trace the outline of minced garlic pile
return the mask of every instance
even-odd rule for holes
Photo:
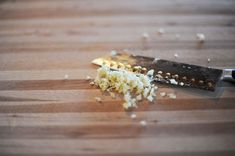
[[[133,107],[137,107],[137,102],[145,98],[149,101],[152,102],[156,96],[155,92],[158,88],[153,84],[151,84],[151,80],[154,72],[155,71],[151,70],[146,75],[138,73],[135,73],[122,69],[115,71],[112,70],[106,66],[103,66],[97,70],[97,75],[94,81],[95,85],[99,87],[103,91],[108,91],[112,97],[116,97],[115,96],[114,92],[125,95],[124,96],[124,100],[123,107],[126,109]]]

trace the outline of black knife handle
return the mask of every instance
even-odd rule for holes
[[[232,71],[232,78],[235,79],[235,69],[233,70]]]
[[[233,82],[235,82],[235,69],[224,69],[223,76],[223,80]]]

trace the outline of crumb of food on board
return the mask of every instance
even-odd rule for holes
[[[205,35],[201,33],[197,33],[196,36],[198,41],[201,43],[205,42]]]
[[[64,78],[66,81],[69,77],[69,75],[67,74],[66,75],[65,73]]]
[[[141,119],[140,124],[142,127],[146,127],[147,125],[147,124],[146,120],[142,120]]]
[[[94,84],[95,86],[95,82],[93,81],[92,80],[89,84],[93,86]]]
[[[86,77],[86,80],[91,80],[91,78],[88,74]]]
[[[176,95],[173,93],[168,93],[167,96],[172,99],[176,99]]]
[[[104,65],[102,67],[97,70],[97,75],[94,81],[95,85],[99,87],[102,91],[116,92],[124,95],[124,100],[123,107],[126,109],[133,107],[137,107],[137,102],[143,99],[141,98],[143,97],[150,101],[151,102],[153,102],[153,100],[156,95],[155,93],[157,88],[154,84],[151,84],[152,81],[150,77],[146,75],[139,73],[135,73],[122,69],[115,71],[111,70],[111,69]],[[152,74],[153,70],[149,73]]]
[[[184,83],[182,82],[179,83],[180,86],[184,86]]]
[[[148,71],[147,74],[149,76],[153,76],[154,72],[154,70],[152,69]]]
[[[166,92],[160,92],[160,96],[162,97],[166,96]]]
[[[114,92],[109,92],[109,93],[112,98],[116,98],[116,96]]]
[[[149,38],[149,34],[146,32],[145,31],[142,35],[143,40],[144,39],[148,39]]]
[[[174,55],[175,58],[178,58],[179,56],[176,52]]]
[[[99,97],[95,97],[95,100],[100,103],[102,102],[102,99]]]
[[[158,30],[158,34],[161,35],[162,35],[166,32],[165,31],[163,28],[159,28]]]
[[[209,57],[207,60],[208,64],[211,60]]]
[[[131,114],[131,119],[136,119],[137,115],[134,113]]]
[[[176,85],[178,85],[178,82],[174,79],[170,79],[170,83]]]
[[[142,95],[140,94],[136,96],[136,100],[138,101],[142,100]]]
[[[111,50],[110,55],[113,57],[117,55],[117,51],[113,50]]]

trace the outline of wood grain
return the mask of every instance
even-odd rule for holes
[[[97,67],[90,62],[95,58],[107,54],[113,49],[120,51],[128,49],[130,53],[155,57],[199,65],[214,67],[221,69],[228,68],[235,68],[235,1],[229,0],[166,0],[162,1],[154,0],[100,0],[65,0],[50,1],[44,0],[30,0],[12,1],[0,1],[0,155],[7,155],[11,156],[52,155],[90,155],[110,156],[125,155],[152,156],[159,155],[168,156],[177,155],[182,156],[235,155],[235,89],[234,84],[227,82],[220,82],[216,91],[212,92],[188,88],[173,87],[159,84],[156,101],[153,105],[145,101],[140,102],[138,108],[126,112],[122,107],[123,101],[121,95],[114,99],[105,93],[101,93],[98,88],[90,86],[85,76],[95,77]],[[197,44],[196,33],[204,33],[207,39],[201,47]],[[150,33],[146,49],[142,46],[141,35],[145,32]],[[175,93],[177,98],[173,100],[166,97],[161,97],[159,92]],[[102,103],[97,103],[93,97],[102,96]],[[161,35],[157,33],[159,28],[165,28],[165,34]],[[139,124],[143,119],[147,122],[146,128]],[[132,112],[137,115],[137,119],[131,119]],[[176,52],[179,56],[177,59],[173,57]],[[176,34],[180,35],[179,39],[175,38]],[[66,74],[70,77],[63,79]],[[211,62],[206,62],[209,57]]]

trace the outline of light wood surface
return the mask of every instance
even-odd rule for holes
[[[157,94],[157,100],[153,105],[145,101],[140,103],[138,108],[130,112],[122,109],[122,98],[113,99],[107,95],[103,95],[97,88],[92,87],[86,79],[87,75],[95,77],[97,67],[91,64],[92,59],[107,54],[113,49],[120,51],[127,49],[133,54],[138,54],[223,69],[228,68],[235,68],[235,1],[229,0],[166,0],[162,1],[152,0],[60,0],[53,1],[41,0],[30,0],[12,1],[0,1],[0,155],[20,155],[24,156],[39,155],[98,155],[103,156],[130,155],[149,156],[158,155],[169,156],[174,155],[183,156],[187,155],[194,156],[203,155],[208,156],[235,155],[235,85],[227,82],[221,82],[215,92],[210,92],[201,90],[160,85]],[[196,37],[197,32],[205,34],[206,40],[202,47],[198,45]],[[143,49],[141,37],[145,31],[149,34],[147,49]],[[178,98],[172,99],[159,96],[160,92],[175,93]],[[161,36],[157,34],[158,28],[164,28],[166,33]],[[102,103],[97,103],[94,98],[96,96],[102,97]],[[140,125],[141,119],[147,122],[146,128]],[[133,112],[138,116],[134,120],[130,117]],[[173,58],[175,53],[179,55],[178,59]],[[179,39],[175,38],[176,33],[180,35]],[[63,79],[67,73],[68,80]],[[211,62],[206,62],[209,57]]]

